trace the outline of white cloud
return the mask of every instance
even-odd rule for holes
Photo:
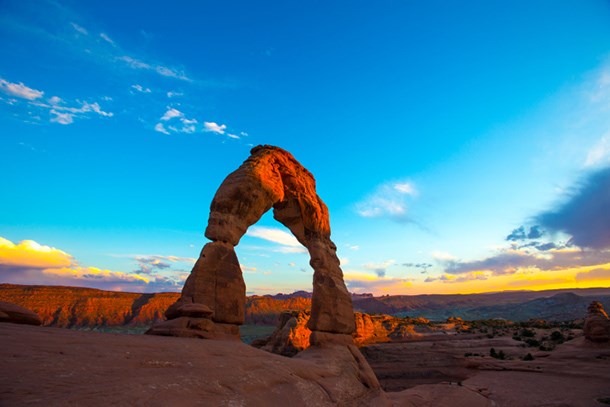
[[[75,30],[81,34],[86,35],[88,35],[88,31],[86,29],[79,25],[73,22],[70,23],[74,30]]]
[[[155,130],[169,135],[169,132],[184,133],[193,133],[197,130],[195,125],[198,123],[196,119],[189,119],[185,117],[184,113],[174,108],[167,107],[168,110],[165,113],[160,119],[161,121],[170,122],[174,123],[165,127],[162,123],[158,123],[155,127]],[[176,127],[176,121],[179,121],[181,125]]]
[[[52,109],[51,108],[50,113],[55,116],[50,119],[51,122],[54,122],[65,125],[72,124],[73,120],[74,114],[68,113],[61,113],[55,110],[56,109]]]
[[[443,262],[441,261],[449,261],[456,260],[458,259],[454,256],[448,253],[440,251],[435,251],[433,252],[432,253],[432,257],[436,260]]]
[[[174,108],[169,108],[168,106],[168,110],[165,113],[161,118],[160,120],[164,121],[168,121],[171,119],[178,117],[183,117],[184,115],[183,113],[178,110]]]
[[[416,191],[412,183],[408,182],[399,182],[392,185],[393,189],[397,191],[402,194],[412,195],[416,195]]]
[[[231,133],[227,134],[227,137],[234,139],[240,139],[240,137],[234,134],[229,134]]]
[[[4,93],[21,98],[29,100],[35,100],[41,98],[45,92],[28,87],[21,82],[19,83],[12,83],[7,81],[3,79],[0,79],[0,88]]]
[[[362,201],[356,204],[356,210],[359,215],[363,217],[387,217],[394,220],[403,222],[408,220],[407,209],[408,199],[414,197],[417,193],[413,183],[401,181],[403,182],[390,182],[383,184],[377,188],[375,192]]]
[[[165,128],[163,124],[161,123],[157,123],[154,129],[155,129],[155,131],[168,135],[170,134]]]
[[[100,33],[100,37],[105,41],[112,45],[112,46],[116,46],[115,42],[106,34],[104,33]]]
[[[224,134],[227,126],[223,124],[221,125],[216,124],[218,123],[212,122],[204,122],[204,131],[209,132],[213,132],[219,134]]]
[[[51,105],[60,105],[58,104],[62,103],[62,99],[56,96],[53,96],[48,100]]]
[[[275,228],[267,227],[254,226],[254,227],[249,228],[246,234],[249,236],[259,238],[276,243],[278,243],[281,245],[296,248],[301,248],[303,247],[293,235],[280,229]]]
[[[178,92],[168,91],[167,93],[167,97],[170,98],[182,96],[184,95],[184,93]]]
[[[134,84],[136,85],[132,85],[131,88],[134,89],[139,92],[144,93],[151,93],[151,91],[149,88],[145,88],[142,86],[138,84]]]

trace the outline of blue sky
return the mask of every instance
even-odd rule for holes
[[[349,288],[353,291],[400,294],[485,291],[610,285],[610,246],[603,231],[610,228],[605,210],[610,144],[610,7],[607,2],[397,2],[179,2],[143,2],[9,1],[0,1],[0,40],[4,54],[0,64],[0,168],[4,175],[0,197],[0,282],[65,284],[137,291],[179,290],[206,239],[202,237],[212,196],[226,175],[242,164],[253,145],[272,144],[287,149],[316,176],[319,194],[329,207],[333,234]],[[310,288],[312,274],[306,254],[271,216],[265,216],[243,239],[237,248],[249,292],[262,294]]]

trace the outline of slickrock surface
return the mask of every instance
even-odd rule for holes
[[[250,226],[259,220],[263,214],[273,208],[274,218],[287,227],[301,244],[306,247],[310,255],[310,264],[314,270],[311,314],[307,328],[320,333],[317,338],[333,338],[325,334],[350,335],[355,329],[351,297],[345,285],[335,245],[330,238],[329,212],[326,206],[316,193],[315,178],[290,153],[277,147],[265,145],[252,148],[250,157],[235,171],[227,176],[217,191],[211,205],[205,236],[212,241],[204,246],[199,258],[186,282],[179,299],[166,314],[168,321],[156,323],[147,333],[155,335],[190,336],[205,338],[219,338],[238,334],[237,326],[244,324],[245,298],[245,286],[238,260],[234,248]],[[203,304],[213,312],[205,317],[195,318],[180,312],[183,304]]]
[[[602,343],[610,341],[610,320],[601,303],[597,301],[593,301],[588,308],[588,313],[585,319],[583,331],[584,329],[585,338],[593,342],[597,342]]]
[[[442,407],[455,406],[486,407],[494,405],[487,398],[467,388],[443,384],[391,394],[366,386],[372,372],[359,366],[363,361],[354,355],[349,347],[327,343],[318,348],[311,348],[292,359],[262,351],[239,342],[142,335],[124,335],[76,331],[46,327],[7,324],[0,324],[0,405],[26,405],[55,406],[75,405],[98,406],[116,405],[151,406],[338,406],[395,406]]]
[[[5,302],[0,301],[0,322],[5,322],[21,324],[34,325],[38,326],[42,324],[42,321],[38,315],[32,311],[26,308],[11,303]]]

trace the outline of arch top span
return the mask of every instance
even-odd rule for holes
[[[313,175],[306,169],[288,152],[278,147],[264,145],[254,147],[249,158],[235,171],[227,176],[217,191],[211,204],[209,219],[205,234],[210,240],[226,242],[237,245],[249,226],[257,222],[264,213],[273,208],[274,218],[286,226],[305,247],[311,239],[330,239],[329,213],[326,206],[316,193],[316,184]]]
[[[300,243],[306,247],[310,255],[310,264],[314,270],[311,318],[307,326],[313,331],[312,339],[317,338],[322,341],[331,336],[325,334],[341,334],[348,338],[355,328],[351,297],[345,285],[335,245],[331,240],[328,208],[317,194],[315,179],[290,153],[278,147],[261,145],[252,149],[249,157],[237,170],[228,175],[217,190],[210,207],[210,213],[205,235],[212,242],[205,245],[183,289],[181,298],[166,311],[167,321],[151,329],[150,333],[181,336],[218,337],[224,335],[230,337],[238,333],[238,325],[243,324],[245,303],[245,286],[234,248],[250,226],[257,222],[263,214],[273,208],[274,218],[287,227]]]

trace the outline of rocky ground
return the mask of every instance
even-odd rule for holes
[[[332,362],[338,357],[336,352],[327,350],[307,350],[292,358],[271,354],[238,342],[86,332],[2,323],[0,327],[0,405],[155,405],[284,406],[317,405],[476,406],[604,406],[610,402],[610,345],[591,344],[575,331],[574,339],[559,344],[551,351],[542,351],[513,338],[513,331],[490,338],[481,334],[437,335],[408,342],[376,344],[362,349],[386,392],[364,391],[353,386],[356,379]],[[534,339],[548,338],[551,333],[536,329]],[[332,399],[338,389],[349,395],[340,400]],[[534,360],[522,360],[529,352]],[[492,346],[497,357],[489,356]],[[505,359],[497,358],[501,351]]]
[[[501,406],[601,406],[610,404],[610,344],[594,344],[586,340],[579,332],[575,332],[577,337],[572,340],[557,344],[552,351],[542,351],[508,335],[490,338],[474,334],[426,337],[410,342],[377,344],[361,349],[376,374],[383,388],[388,392],[417,388],[421,385],[444,382],[456,383],[485,395]],[[538,329],[535,338],[548,337],[553,331]],[[490,356],[492,347],[495,357]]]

